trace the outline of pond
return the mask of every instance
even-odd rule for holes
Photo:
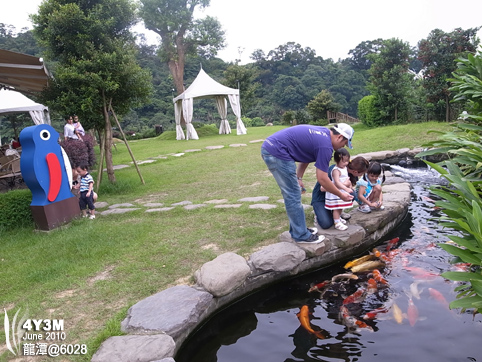
[[[384,238],[376,247],[385,262],[384,266],[378,265],[380,275],[375,285],[371,280],[377,272],[363,271],[345,277],[351,271],[343,267],[347,261],[277,284],[242,299],[214,316],[186,341],[175,358],[176,362],[242,362],[387,361],[391,362],[412,360],[427,362],[482,361],[482,319],[480,313],[474,316],[471,311],[449,310],[447,303],[455,299],[455,283],[440,277],[444,271],[466,269],[466,265],[450,263],[452,257],[437,245],[448,241],[447,235],[455,231],[442,228],[435,219],[440,214],[434,204],[435,196],[428,191],[428,185],[444,182],[435,171],[426,169],[409,169],[392,165],[391,171],[411,183],[413,190],[408,215],[398,228]],[[371,249],[351,259],[371,254]],[[312,287],[325,281],[330,281],[326,286]]]

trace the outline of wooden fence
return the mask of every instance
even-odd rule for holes
[[[327,111],[327,118],[331,124],[334,120],[337,124],[338,122],[345,123],[355,123],[360,122],[360,120],[343,113]]]

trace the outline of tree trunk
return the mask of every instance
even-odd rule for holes
[[[112,127],[109,114],[107,107],[107,102],[103,94],[104,105],[103,103],[103,110],[105,122],[105,144],[104,142],[105,157],[108,180],[112,183],[116,182],[113,165],[112,152]]]

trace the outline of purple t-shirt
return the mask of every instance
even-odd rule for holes
[[[279,159],[305,163],[315,162],[316,168],[328,173],[329,164],[332,157],[333,151],[329,129],[324,127],[309,125],[298,125],[292,127],[286,128],[275,133],[267,138],[262,145],[270,154]]]

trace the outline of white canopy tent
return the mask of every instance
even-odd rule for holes
[[[0,89],[0,116],[5,115],[19,113],[29,113],[33,121],[36,125],[44,123],[51,124],[48,107],[35,102],[24,95],[16,91],[5,89]]]
[[[50,124],[50,119],[49,112],[47,107],[41,104],[35,102],[21,93],[12,90],[4,89],[0,89],[0,115],[5,114],[20,113],[29,112],[30,115],[33,121],[36,125],[43,123]]]
[[[217,82],[201,69],[199,73],[191,85],[181,94],[173,99],[174,105],[176,125],[176,140],[188,139],[199,139],[196,131],[192,125],[193,109],[193,98],[215,98],[218,111],[221,118],[221,122],[219,134],[227,134],[231,133],[231,129],[227,119],[227,102],[226,97],[228,98],[232,109],[236,117],[237,133],[239,135],[248,133],[241,119],[240,97],[239,90],[227,87]],[[181,124],[181,114],[183,114],[186,125],[186,137],[184,134]]]

